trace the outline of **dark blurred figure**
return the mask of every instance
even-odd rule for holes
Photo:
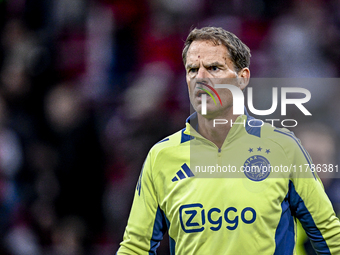
[[[102,195],[104,187],[104,159],[93,117],[91,113],[82,100],[81,94],[77,89],[73,83],[68,84],[60,84],[50,91],[46,98],[45,105],[45,109],[46,117],[50,126],[50,135],[48,140],[51,146],[56,149],[57,162],[55,169],[56,176],[60,189],[55,202],[57,217],[64,217],[70,215],[75,215],[81,218],[86,224],[87,234],[86,238],[94,238],[101,233],[103,225],[102,206]]]
[[[79,255],[90,254],[90,252],[85,252],[84,247],[84,241],[86,229],[85,223],[78,217],[70,216],[64,218],[58,223],[53,232],[52,238],[53,242],[50,250],[48,250],[43,254],[50,255]]]
[[[8,112],[6,104],[2,96],[0,96],[0,255],[4,250],[6,245],[4,243],[8,231],[13,225],[15,221],[15,216],[17,215],[20,203],[22,202],[19,195],[18,183],[16,177],[23,164],[23,155],[22,146],[18,135],[8,124]]]

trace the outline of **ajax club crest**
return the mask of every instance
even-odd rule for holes
[[[244,173],[247,177],[248,178],[253,181],[261,181],[265,179],[269,176],[270,172],[270,164],[268,160],[264,157],[260,155],[255,155],[250,157],[245,161],[244,166]]]

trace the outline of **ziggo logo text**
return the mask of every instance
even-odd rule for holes
[[[221,229],[223,222],[222,217],[227,224],[226,228],[229,230],[234,230],[238,227],[239,223],[239,215],[242,222],[246,224],[252,224],[256,219],[256,211],[251,207],[247,207],[243,209],[239,212],[235,207],[229,207],[222,212],[219,208],[214,207],[206,211],[201,203],[196,203],[194,204],[190,204],[182,205],[179,210],[179,215],[181,226],[184,232],[189,233],[198,232],[202,232],[205,228],[206,219],[211,224],[210,229],[213,231],[217,231]]]

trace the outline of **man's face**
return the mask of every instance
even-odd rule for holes
[[[225,112],[230,110],[232,105],[232,97],[231,92],[227,89],[216,89],[216,90],[220,97],[222,102],[222,107],[217,98],[217,97],[209,87],[209,86],[214,87],[215,84],[238,84],[236,79],[238,75],[235,70],[232,60],[230,59],[228,49],[223,44],[215,45],[214,42],[206,40],[193,41],[188,50],[186,58],[186,80],[188,85],[190,101],[194,108],[199,113],[201,113],[202,102],[201,95],[203,94],[207,94],[207,118],[222,115],[224,116]],[[202,88],[210,92],[215,97],[217,104],[215,105],[214,101]]]

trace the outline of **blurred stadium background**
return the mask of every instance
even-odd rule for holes
[[[252,77],[278,77],[337,78],[340,74],[340,0],[334,0],[172,0],[0,0],[0,255],[49,255],[114,254],[122,238],[132,200],[133,193],[144,158],[152,145],[164,137],[182,128],[189,113],[189,103],[181,54],[183,43],[191,28],[209,25],[220,26],[238,35],[252,50],[251,69]],[[316,162],[339,164],[340,86],[328,87],[321,83],[312,88],[315,94],[323,95],[313,110],[316,117],[296,131]],[[340,186],[337,178],[325,179],[324,184],[336,211],[340,212]],[[159,254],[168,254],[166,237],[159,250]],[[301,254],[312,254],[301,240]]]

